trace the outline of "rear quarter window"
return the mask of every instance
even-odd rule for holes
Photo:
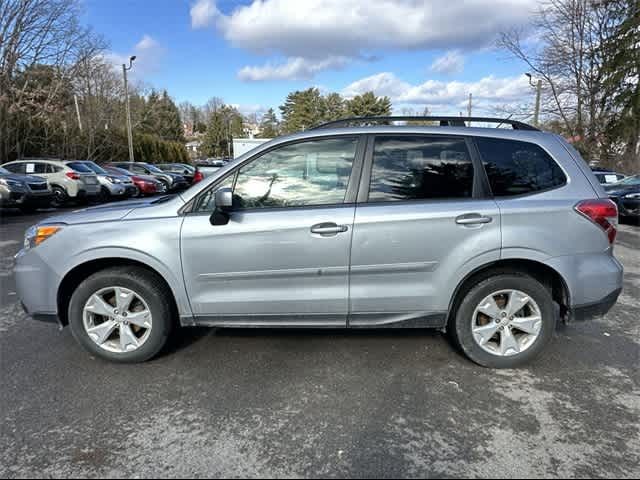
[[[525,195],[557,188],[566,184],[567,178],[562,170],[549,154],[537,145],[532,143],[512,140],[479,137],[475,139],[489,180],[493,195],[499,197]]]

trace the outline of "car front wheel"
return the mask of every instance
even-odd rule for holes
[[[483,366],[493,368],[513,368],[521,366],[531,361],[540,354],[552,339],[556,324],[556,312],[551,294],[540,282],[527,275],[515,273],[506,273],[493,276],[480,281],[470,289],[461,301],[450,329],[455,341],[471,360]]]
[[[157,355],[165,345],[171,332],[173,324],[172,307],[168,300],[170,293],[159,278],[142,268],[128,268],[116,267],[95,273],[82,282],[72,295],[69,307],[69,322],[73,335],[80,344],[91,353],[106,360],[123,363],[134,363],[147,361]]]

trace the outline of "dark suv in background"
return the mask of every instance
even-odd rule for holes
[[[184,177],[185,176],[170,172],[164,172],[156,166],[145,162],[119,162],[108,164],[111,166],[121,168],[130,172],[136,175],[144,175],[151,176],[162,183],[168,192],[182,190],[188,188],[190,185]]]
[[[33,176],[14,174],[0,166],[0,207],[16,207],[23,211],[28,212],[32,211],[38,208],[47,208],[51,202],[53,194],[45,178]]]

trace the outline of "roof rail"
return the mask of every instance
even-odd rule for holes
[[[466,122],[496,123],[498,128],[503,124],[511,125],[514,130],[540,131],[531,125],[516,120],[485,117],[468,117],[446,116],[371,116],[369,117],[355,117],[342,119],[328,122],[312,128],[311,130],[340,127],[361,126],[366,126],[373,123],[384,122],[406,121],[439,122],[440,126],[466,127]]]

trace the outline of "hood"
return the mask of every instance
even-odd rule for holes
[[[25,183],[47,183],[47,181],[44,177],[22,175],[18,174],[0,174],[0,178],[4,178]]]
[[[47,218],[44,223],[50,224],[53,223],[62,223],[71,225],[77,224],[116,221],[122,219],[135,209],[153,206],[159,197],[147,199],[139,199],[128,201],[123,201],[99,205],[78,210]]]

